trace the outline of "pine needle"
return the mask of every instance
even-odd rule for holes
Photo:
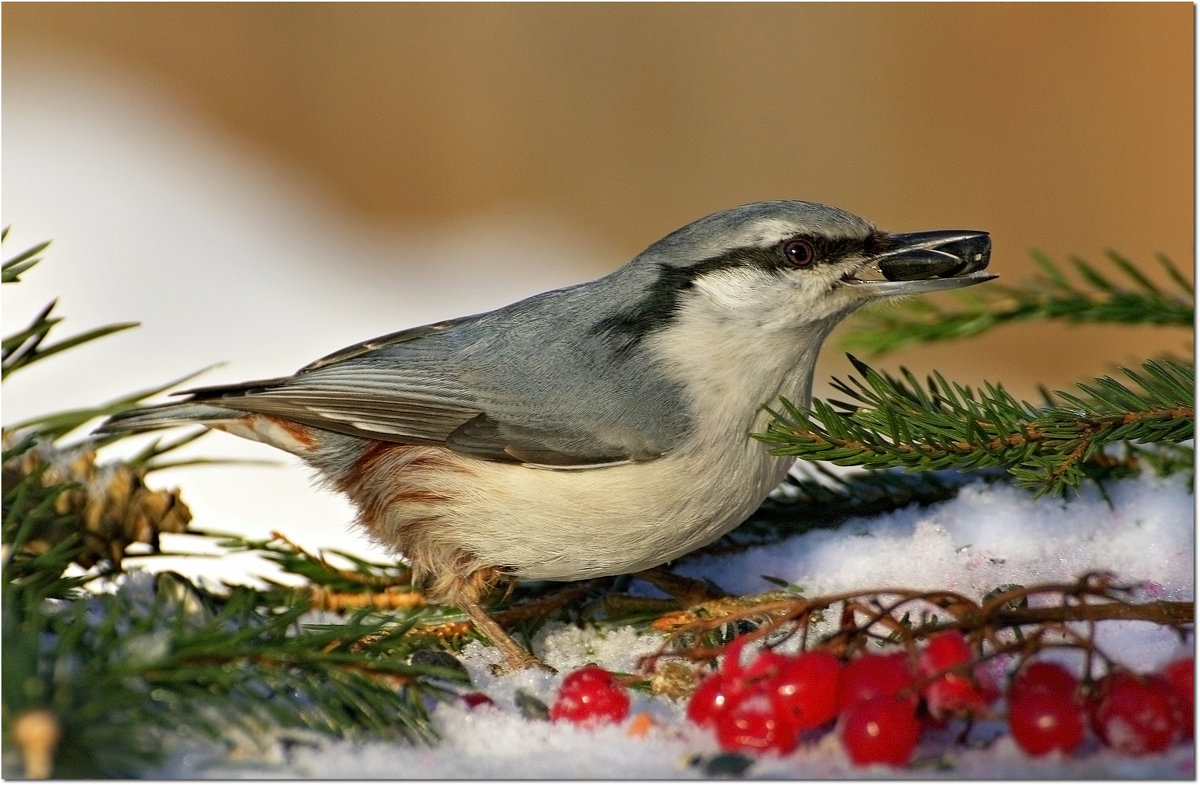
[[[961,308],[943,308],[924,298],[900,302],[893,308],[867,311],[854,318],[855,329],[844,338],[846,347],[862,349],[876,356],[917,344],[975,336],[1006,323],[1040,320],[1063,321],[1072,324],[1154,325],[1193,328],[1194,320],[1194,287],[1176,265],[1163,255],[1156,257],[1174,287],[1168,291],[1154,284],[1131,260],[1111,250],[1106,259],[1113,269],[1110,275],[1078,256],[1068,259],[1079,282],[1043,254],[1035,253],[1033,258],[1042,273],[1015,287],[996,282],[956,295]]]

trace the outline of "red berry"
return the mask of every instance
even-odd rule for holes
[[[466,706],[471,709],[475,709],[479,706],[495,705],[493,700],[487,694],[480,692],[470,692],[459,695]]]
[[[550,719],[556,721],[562,720],[589,725],[618,722],[627,716],[630,706],[630,700],[625,690],[608,671],[594,665],[588,665],[569,674],[563,681],[556,699],[550,710]]]
[[[786,722],[782,721],[772,702],[766,695],[757,693],[743,695],[726,707],[716,722],[716,738],[722,748],[729,751],[770,752],[785,754],[793,750],[798,742],[797,732]]]
[[[931,715],[938,719],[960,714],[982,714],[991,703],[986,693],[968,679],[955,674],[947,674],[928,685],[923,693]]]
[[[1171,687],[1169,698],[1179,727],[1181,737],[1190,737],[1194,735],[1195,692],[1194,677],[1194,657],[1175,659],[1164,667],[1161,675]]]
[[[1025,694],[1035,692],[1043,692],[1074,697],[1078,696],[1079,680],[1066,667],[1057,663],[1045,661],[1029,661],[1013,677],[1009,690],[1010,699]]]
[[[1176,724],[1168,697],[1170,686],[1162,678],[1142,677],[1123,671],[1111,674],[1102,684],[1099,700],[1094,709],[1093,721],[1100,737],[1107,745],[1125,754],[1138,755],[1164,750],[1174,741],[1180,729]]]
[[[958,714],[981,714],[997,697],[995,688],[979,672],[970,678],[959,672],[950,672],[942,675],[928,683],[922,691],[931,715],[936,719]],[[971,652],[962,634],[956,631],[948,631],[933,635],[918,659],[924,676],[932,676],[952,667],[970,662]]]
[[[744,671],[741,661],[742,652],[747,642],[747,637],[738,637],[726,647],[722,662],[720,668],[720,672],[725,676],[731,678],[740,678]]]
[[[971,661],[971,652],[963,635],[954,629],[933,635],[919,655],[919,661],[922,669],[927,675]]]
[[[716,672],[709,675],[702,681],[689,700],[686,711],[688,718],[701,727],[713,726],[730,702],[732,697],[739,691],[733,681]]]
[[[835,717],[837,712],[837,698],[841,665],[834,656],[826,652],[812,651],[793,657],[779,656],[776,673],[765,681],[763,687],[770,697],[781,720],[789,724],[797,732],[821,726]]]
[[[895,766],[903,766],[908,762],[919,739],[920,729],[913,702],[900,697],[879,695],[854,704],[842,715],[839,731],[842,744],[850,758],[857,765],[883,763]]]
[[[756,656],[740,673],[741,678],[748,683],[764,680],[774,677],[788,662],[794,658],[771,649],[764,648]]]
[[[1070,754],[1083,742],[1085,728],[1083,707],[1073,696],[1073,692],[1026,691],[1017,693],[1010,699],[1008,709],[1008,725],[1014,740],[1028,755],[1039,756],[1055,750]]]
[[[844,666],[839,684],[837,705],[840,712],[859,702],[878,696],[895,696],[903,689],[913,684],[913,676],[909,667],[908,658],[904,651],[886,655],[866,653],[852,660]],[[913,694],[910,699],[915,703],[917,697]]]

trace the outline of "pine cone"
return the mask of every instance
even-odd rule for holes
[[[163,491],[147,488],[144,479],[148,471],[144,466],[134,469],[120,462],[97,464],[95,450],[85,447],[63,449],[39,443],[3,464],[2,480],[7,508],[11,492],[28,479],[34,481],[40,490],[70,484],[50,493],[28,492],[21,497],[25,509],[14,511],[19,515],[33,514],[37,506],[53,494],[53,515],[42,515],[38,530],[23,546],[34,554],[45,552],[76,532],[83,534],[83,550],[74,560],[87,569],[104,560],[118,567],[132,543],[146,543],[159,552],[159,535],[164,532],[181,534],[187,531],[192,514],[176,490]],[[11,434],[5,432],[4,441],[6,450],[13,441]]]

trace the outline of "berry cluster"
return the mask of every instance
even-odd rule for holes
[[[1177,740],[1192,738],[1194,726],[1194,658],[1188,657],[1172,661],[1158,674],[1136,674],[1126,670],[1115,670],[1087,687],[1063,665],[1044,661],[1029,661],[1012,677],[1007,694],[1007,722],[1010,734],[1021,749],[1033,757],[1056,751],[1068,754],[1080,749],[1089,726],[1101,743],[1126,755],[1139,755],[1163,751]]]
[[[864,653],[845,662],[822,650],[789,655],[767,648],[743,664],[744,637],[729,645],[720,668],[705,676],[690,699],[685,712],[693,723],[712,730],[722,749],[735,752],[787,754],[799,746],[804,737],[834,726],[843,747],[854,764],[907,765],[926,725],[937,725],[953,718],[989,717],[1002,692],[975,659],[962,633],[949,631],[934,635],[914,658],[906,652]],[[1007,725],[1015,743],[1030,756],[1079,750],[1090,727],[1100,742],[1122,753],[1136,755],[1162,751],[1179,739],[1191,738],[1194,726],[1194,658],[1176,659],[1157,674],[1136,674],[1118,669],[1087,687],[1063,665],[1042,660],[1029,660],[1012,676],[1007,691]],[[567,675],[549,712],[550,719],[588,725],[622,722],[629,714],[631,698],[613,674],[593,664]]]
[[[901,766],[909,762],[924,725],[941,723],[955,717],[988,716],[1001,694],[996,684],[976,663],[962,633],[951,631],[934,635],[913,661],[907,653],[863,654],[843,663],[829,653],[813,651],[791,656],[765,649],[744,666],[742,661],[743,638],[730,646],[720,669],[705,677],[689,702],[686,713],[693,722],[713,730],[720,745],[730,751],[786,754],[799,745],[803,733],[836,723],[836,732],[849,758],[858,765],[878,763]],[[1038,660],[1027,663],[1013,678],[1007,694],[1007,723],[1014,740],[1028,755],[1076,751],[1081,745],[1089,722],[1100,742],[1128,755],[1160,751],[1193,733],[1193,659],[1187,658],[1170,663],[1159,675],[1137,675],[1117,670],[1085,691],[1081,682],[1063,666]]]
[[[919,738],[918,703],[913,674],[906,655],[865,654],[844,665],[830,653],[814,651],[789,656],[766,648],[746,665],[741,664],[744,637],[729,647],[721,668],[704,678],[687,706],[687,715],[694,723],[713,729],[720,745],[726,750],[787,754],[799,744],[803,732],[816,730],[838,719],[838,734],[851,759],[860,764],[881,762],[899,766],[907,762]],[[932,682],[927,692],[948,709],[970,698],[956,690],[960,681],[974,689],[965,678]]]

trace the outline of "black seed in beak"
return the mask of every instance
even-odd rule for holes
[[[990,237],[983,232],[975,236],[966,237],[937,246],[937,251],[950,254],[962,261],[962,266],[951,274],[955,275],[962,275],[985,269],[989,263],[991,246]]]
[[[907,252],[903,255],[880,260],[879,267],[882,274],[889,281],[915,280],[936,277],[943,277],[956,274],[965,266],[962,259],[953,255],[930,249],[921,249]]]

